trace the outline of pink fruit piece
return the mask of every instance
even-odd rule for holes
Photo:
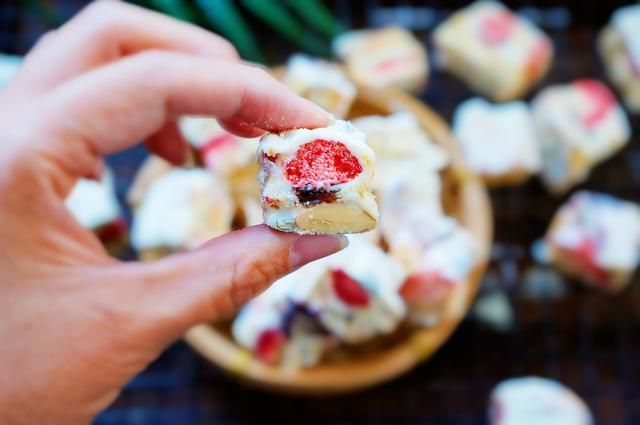
[[[315,189],[348,182],[354,178],[362,172],[362,167],[358,160],[342,142],[317,139],[299,147],[295,158],[285,164],[285,176],[294,188],[311,188]]]
[[[546,61],[550,53],[551,49],[549,41],[545,38],[541,38],[534,46],[531,50],[530,53],[525,70],[527,77],[531,80],[538,78],[542,69],[543,65]]]
[[[259,335],[255,348],[255,354],[258,359],[266,363],[272,364],[278,361],[282,349],[286,340],[286,335],[281,329],[266,329]]]
[[[222,151],[227,151],[236,147],[239,141],[233,134],[227,133],[223,133],[212,137],[200,148],[200,153],[206,168],[213,172],[218,172],[223,165],[224,167],[224,157],[220,155]]]
[[[490,14],[483,19],[480,25],[480,36],[488,45],[499,45],[506,41],[517,24],[517,20],[513,14],[507,11],[497,11]]]
[[[574,82],[574,85],[589,99],[589,104],[587,112],[582,118],[584,123],[587,127],[592,128],[605,118],[608,113],[616,104],[616,100],[610,90],[602,83],[596,80],[586,79],[582,79]]]
[[[438,304],[444,301],[451,292],[454,287],[455,283],[437,271],[426,271],[424,272],[414,273],[407,278],[400,289],[400,294],[405,301],[409,304]]]
[[[357,281],[349,276],[344,270],[338,269],[332,270],[333,288],[337,296],[342,302],[351,307],[358,308],[363,308],[369,306],[369,295],[366,289]]]
[[[577,262],[582,265],[589,275],[599,284],[603,286],[607,286],[610,280],[609,273],[597,265],[596,258],[598,246],[596,242],[593,238],[585,237],[574,251],[574,254]]]

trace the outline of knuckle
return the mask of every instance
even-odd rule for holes
[[[247,73],[248,71],[250,77],[259,80],[271,79],[273,77],[266,70],[255,66],[247,66]]]
[[[109,40],[114,34],[118,34],[120,26],[126,19],[126,10],[124,6],[118,2],[114,1],[95,1],[88,6],[78,15],[77,24],[85,25],[90,33],[89,37],[96,40]]]
[[[223,38],[219,38],[220,42],[220,48],[222,52],[223,56],[230,58],[228,59],[236,60],[240,59],[239,53],[233,44],[227,40]]]
[[[265,256],[259,256],[252,260],[236,266],[233,271],[230,284],[230,292],[231,308],[235,309],[260,293],[265,287],[288,271],[288,262],[283,260],[276,259]]]
[[[166,71],[168,67],[172,64],[172,54],[167,52],[155,49],[150,49],[135,55],[135,59],[138,65],[143,67],[146,70]]]

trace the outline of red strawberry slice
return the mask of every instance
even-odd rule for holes
[[[362,167],[357,159],[342,142],[317,139],[299,147],[295,158],[285,164],[285,176],[294,188],[320,188],[350,181],[362,172]]]
[[[405,301],[409,304],[422,304],[426,303],[433,304],[438,304],[444,301],[454,287],[455,283],[437,271],[427,271],[411,274],[405,281],[400,289],[400,294]]]
[[[480,36],[483,41],[492,46],[498,45],[506,41],[517,24],[517,20],[513,14],[507,11],[497,11],[488,15],[481,21],[480,28]]]
[[[344,270],[338,269],[332,271],[333,289],[339,299],[347,305],[356,308],[363,308],[369,306],[369,295],[366,289],[358,282],[349,276]]]
[[[585,271],[600,285],[605,286],[609,283],[610,277],[608,272],[599,267],[596,261],[597,249],[597,243],[593,238],[585,237],[574,251],[574,255],[576,256],[576,261],[584,267]]]
[[[587,127],[592,128],[598,124],[601,120],[605,118],[608,113],[616,104],[616,100],[610,90],[603,84],[597,80],[585,79],[574,81],[574,86],[578,88],[589,99],[589,105],[587,113],[581,118]]]
[[[266,329],[259,336],[255,346],[255,354],[258,359],[266,363],[274,363],[279,359],[281,351],[286,340],[286,336],[282,330],[278,329]]]

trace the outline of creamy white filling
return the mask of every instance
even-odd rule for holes
[[[367,137],[367,143],[374,151],[378,161],[387,158],[392,158],[395,163],[398,159],[415,161],[422,167],[439,170],[445,167],[448,162],[448,156],[442,148],[434,143],[429,136],[422,128],[414,116],[408,112],[399,112],[386,116],[367,116],[355,119],[352,124],[365,133]]]
[[[420,270],[437,272],[451,282],[458,283],[462,283],[471,271],[475,263],[475,257],[476,243],[469,233],[463,228],[456,223],[456,225],[452,232],[430,244],[424,252],[420,261]]]
[[[465,158],[470,167],[481,174],[504,174],[518,168],[523,168],[530,172],[536,172],[540,166],[539,150],[533,125],[527,105],[523,102],[514,102],[503,104],[492,104],[480,98],[472,98],[459,105],[454,116],[454,131],[462,147]]]
[[[491,425],[594,425],[594,420],[588,408],[582,400],[572,391],[558,382],[548,379],[536,377],[521,377],[507,380],[502,382],[494,388],[491,394],[491,409],[489,415]]]
[[[77,182],[72,191],[65,201],[66,206],[79,223],[84,227],[88,229],[95,229],[112,222],[121,216],[121,210],[115,192],[113,175],[110,169],[106,168],[100,181],[85,179],[81,179]]]
[[[229,230],[233,213],[232,201],[223,182],[204,169],[174,169],[158,179],[150,186],[134,216],[131,238],[133,247],[140,250],[164,247],[178,249],[189,249],[197,246],[209,239]]]

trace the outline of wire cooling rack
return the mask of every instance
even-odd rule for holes
[[[451,339],[431,360],[391,383],[356,394],[332,399],[284,397],[246,388],[207,363],[182,343],[175,344],[125,388],[118,400],[95,421],[99,424],[315,423],[412,423],[469,425],[486,424],[485,414],[489,392],[498,381],[511,377],[534,374],[559,380],[582,396],[601,424],[640,424],[640,283],[637,277],[629,290],[612,297],[587,289],[532,261],[529,245],[543,234],[554,211],[565,200],[553,198],[534,180],[522,187],[493,191],[491,196],[495,214],[496,241],[492,261],[480,295],[480,302],[496,298],[505,316],[495,324],[470,315]],[[542,25],[553,37],[556,50],[554,65],[542,85],[567,82],[580,77],[604,78],[602,65],[593,48],[598,28],[605,23],[612,10],[624,2],[538,2],[507,2]],[[357,27],[394,23],[411,27],[429,47],[431,27],[464,2],[429,2],[429,7],[418,1],[334,1],[329,3],[345,27]],[[597,168],[583,188],[611,193],[622,198],[640,201],[640,116],[631,117],[635,136],[626,149]],[[46,28],[32,13],[9,1],[0,3],[0,51],[23,54]],[[435,69],[422,99],[450,120],[456,105],[473,94],[454,78]],[[116,172],[118,193],[122,198],[145,152],[141,147],[107,159]],[[277,64],[294,51],[294,47],[278,36],[261,37],[265,53]],[[82,6],[82,1],[55,1],[62,16],[70,16]],[[258,32],[267,29],[252,21]]]

